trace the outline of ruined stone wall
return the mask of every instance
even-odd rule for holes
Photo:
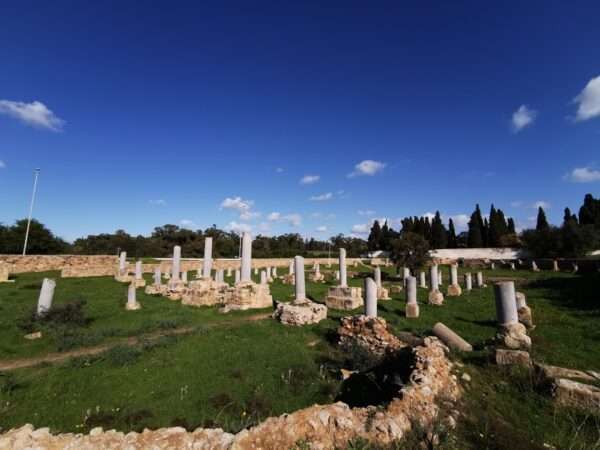
[[[62,448],[79,449],[168,449],[181,448],[234,450],[257,449],[284,449],[295,448],[298,442],[306,442],[310,448],[346,448],[350,440],[361,438],[379,445],[385,445],[402,439],[417,420],[424,427],[429,427],[437,420],[456,421],[457,412],[438,416],[442,406],[453,405],[460,393],[456,375],[452,374],[452,364],[446,357],[447,348],[435,338],[425,338],[423,345],[413,349],[415,362],[409,382],[385,408],[373,406],[353,408],[342,402],[326,405],[317,405],[291,413],[267,419],[254,427],[232,434],[219,429],[198,428],[191,433],[180,427],[124,433],[113,430],[105,431],[101,428],[95,428],[87,434],[64,434],[52,435],[48,428],[35,429],[29,424],[0,435],[0,449],[9,448],[14,450],[35,448],[56,449]]]
[[[61,277],[113,276],[118,266],[118,256],[108,255],[0,255],[0,263],[5,262],[8,266],[9,273],[13,274],[29,272],[61,271]],[[266,258],[262,259],[252,259],[252,268],[279,267],[288,267],[292,258]],[[171,261],[167,259],[161,259],[154,263],[143,263],[143,273],[152,273],[158,265],[163,273],[171,270]],[[215,259],[213,263],[213,269],[240,268],[240,259]],[[190,260],[182,259],[181,266],[181,271],[194,271],[202,266],[202,258]],[[328,262],[328,258],[306,258],[305,263],[309,268],[316,262],[324,267]],[[361,261],[357,258],[347,258],[347,266],[352,266],[355,261]],[[129,261],[129,271],[134,272],[134,264]],[[331,264],[337,264],[337,258],[331,258]]]

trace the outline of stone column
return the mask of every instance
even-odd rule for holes
[[[539,271],[539,269],[535,261],[532,261],[531,266],[532,266],[532,270],[535,272]]]
[[[141,261],[137,261],[135,267],[135,279],[138,280],[144,279],[143,278],[143,274],[142,263]]]
[[[227,277],[230,277],[232,275],[232,271],[231,267],[228,267],[227,270]]]
[[[420,287],[423,288],[427,288],[426,279],[426,273],[423,271],[421,271],[420,274]]]
[[[504,282],[499,282],[494,284],[494,289],[496,309],[497,321],[500,326],[506,326],[511,324],[518,323],[518,315],[514,282],[510,281],[506,281]]]
[[[242,236],[242,244],[241,267],[241,282],[251,282],[251,271],[252,249],[252,238],[250,233],[244,232]]]
[[[374,280],[370,278],[366,278],[364,283],[365,297],[365,315],[368,317],[377,317],[377,286]]]
[[[381,278],[381,269],[378,267],[377,266],[374,270],[374,280],[376,284],[378,289],[379,289],[382,287]]]
[[[456,264],[452,264],[450,267],[450,284],[453,285],[458,285],[458,267]]]
[[[44,278],[43,281],[38,300],[37,310],[37,314],[41,315],[45,313],[50,309],[52,305],[53,299],[56,283],[53,279]]]
[[[493,262],[491,262],[490,267],[491,270],[495,270],[495,263]]]
[[[262,270],[260,273],[260,284],[265,285],[267,284],[267,274],[265,270]]]
[[[240,270],[236,269],[235,274],[234,280],[234,284],[236,284],[240,282],[241,280],[241,275]]]
[[[320,266],[317,262],[315,265],[315,274],[320,274]]]
[[[181,254],[181,246],[175,246],[173,250],[172,267],[171,282],[176,282],[180,280],[180,276]]]
[[[510,263],[510,268],[512,271],[516,270],[515,263],[513,262]]]
[[[335,275],[336,281],[339,281],[340,279],[340,272],[338,269],[336,272],[335,270]]]
[[[578,265],[577,263],[573,263],[572,265],[573,273],[577,273],[578,271]]]
[[[128,294],[126,308],[128,310],[135,310],[140,309],[141,305],[137,302],[136,295],[136,288],[135,281],[134,281],[132,282],[131,282],[128,288]]]
[[[439,290],[439,284],[438,277],[439,273],[437,265],[432,265],[430,268],[430,287],[431,291],[435,291]]]
[[[484,286],[483,276],[482,272],[477,272],[476,276],[477,286],[479,288],[483,288]]]
[[[223,283],[224,281],[224,270],[222,269],[218,269],[216,273],[216,281],[220,283]]]
[[[340,248],[339,253],[339,260],[340,282],[340,287],[348,287],[347,282],[346,259],[346,251],[344,248]]]
[[[291,260],[289,264],[289,274],[293,274],[294,272],[294,264],[295,264],[294,260]]]
[[[417,282],[416,277],[409,276],[406,280],[406,302],[407,300],[406,309],[406,318],[419,318],[419,307],[417,303]]]
[[[439,270],[438,273],[438,286],[443,284],[443,274],[441,270]]]
[[[559,272],[559,267],[558,262],[559,261],[555,260],[553,262],[553,271],[555,272]]]
[[[272,273],[273,277],[277,277],[277,268],[276,266],[272,268]]]
[[[125,252],[121,252],[119,258],[119,273],[120,275],[124,275],[126,271],[127,264],[126,260],[127,256],[127,253]]]
[[[442,323],[438,322],[434,326],[432,330],[434,335],[439,338],[442,342],[452,349],[461,351],[466,352],[470,352],[473,350],[471,345],[461,337],[449,328]]]
[[[212,269],[212,237],[206,237],[204,243],[203,269],[203,278],[210,278]]]
[[[259,273],[259,271],[257,267],[255,267],[254,270],[254,275],[258,275]]]
[[[154,285],[156,286],[160,286],[162,281],[162,276],[160,266],[158,266],[155,268],[154,275]]]
[[[305,281],[304,258],[301,256],[297,256],[294,258],[295,290],[295,298],[294,302],[303,302],[306,298]]]
[[[189,282],[188,281],[187,271],[183,271],[181,274],[181,281],[183,281],[185,283]]]
[[[467,273],[464,275],[465,283],[465,287],[467,291],[473,290],[472,289],[472,277],[471,273]]]

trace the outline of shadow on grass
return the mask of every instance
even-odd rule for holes
[[[544,290],[544,297],[555,306],[580,311],[594,311],[596,315],[600,316],[600,302],[598,302],[598,288],[600,285],[600,274],[594,273],[590,273],[570,278],[559,277],[542,279],[533,281],[527,286],[531,288]]]

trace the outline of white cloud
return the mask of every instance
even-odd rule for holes
[[[313,184],[319,181],[320,180],[320,176],[318,175],[305,175],[305,176],[301,178],[300,183],[304,185]]]
[[[579,104],[576,116],[575,121],[584,121],[595,117],[600,116],[600,75],[591,79],[579,95],[575,97],[574,102]]]
[[[372,176],[382,171],[386,167],[386,163],[378,161],[370,160],[364,160],[359,163],[355,165],[354,171],[348,174],[349,179],[350,178],[363,175]]]
[[[457,214],[455,215],[448,216],[453,220],[455,227],[456,231],[462,231],[467,229],[468,223],[471,217],[466,214]]]
[[[545,210],[551,208],[551,204],[548,202],[540,200],[532,204],[531,208],[536,209],[540,208],[540,207]]]
[[[275,169],[276,173],[283,173],[284,171],[284,169],[280,167],[279,167]]]
[[[0,100],[0,114],[5,114],[33,127],[46,129],[57,132],[62,131],[65,121],[59,118],[49,109],[42,103],[38,101],[34,101],[29,103],[5,100]]]
[[[365,216],[371,216],[375,214],[376,212],[372,210],[358,210],[357,213],[358,215]]]
[[[294,213],[292,214],[288,214],[281,217],[281,221],[289,223],[292,226],[296,227],[301,225],[301,221],[302,219],[300,214]]]
[[[249,200],[244,200],[238,196],[237,197],[231,198],[227,197],[221,204],[221,209],[233,209],[238,211],[241,213],[250,210],[254,203],[253,201]]]
[[[6,165],[4,161],[0,160],[0,169],[6,168]]]
[[[316,229],[317,232],[326,232],[328,228],[327,227],[326,225],[320,225],[322,226],[318,226]]]
[[[249,210],[247,210],[240,213],[240,219],[246,221],[248,221],[257,218],[261,216],[261,212],[256,212]]]
[[[523,202],[521,201],[512,201],[510,204],[510,206],[514,208],[518,208],[522,206],[523,204]]]
[[[226,229],[237,233],[248,232],[252,231],[252,226],[248,224],[244,223],[239,223],[235,221],[231,221],[226,227]]]
[[[286,214],[288,215],[283,215],[278,212],[271,212],[267,217],[268,220],[272,222],[278,222],[287,223],[295,227],[300,226],[302,219],[301,215],[296,213]]]
[[[535,120],[537,116],[537,110],[529,109],[526,105],[522,105],[512,114],[512,128],[515,133],[532,124]]]
[[[359,235],[369,233],[371,227],[367,224],[354,224],[351,229],[352,233]]]
[[[431,221],[435,216],[435,213],[429,212],[427,212],[423,214],[422,215],[423,218],[427,218]]]
[[[154,200],[149,200],[149,202],[151,205],[158,206],[166,206],[167,204],[167,202],[163,199],[156,199]]]
[[[183,228],[190,229],[197,228],[197,226],[192,220],[186,219],[182,219],[180,222],[180,226]]]
[[[567,173],[564,177],[566,180],[577,183],[586,183],[600,181],[600,170],[597,170],[586,167],[572,169],[571,173]]]
[[[325,201],[330,200],[333,198],[333,194],[330,192],[325,193],[320,195],[310,197],[310,200],[313,201]]]

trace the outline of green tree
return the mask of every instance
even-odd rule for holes
[[[447,247],[447,232],[442,222],[440,213],[437,211],[432,221],[431,230],[431,239],[430,243],[432,247],[438,249],[442,249]]]
[[[369,251],[381,250],[381,244],[382,232],[381,227],[378,220],[375,220],[372,226],[367,240],[368,246]]]
[[[447,247],[450,248],[457,248],[458,246],[458,242],[454,224],[452,218],[449,219],[448,228],[448,234]]]
[[[393,240],[391,246],[390,259],[394,262],[397,267],[404,266],[411,268],[413,270],[423,267],[429,258],[429,244],[423,237],[415,233],[409,232],[402,232],[400,237]]]
[[[539,231],[548,230],[550,227],[543,209],[540,205],[538,208],[537,220],[536,225],[536,230]]]

